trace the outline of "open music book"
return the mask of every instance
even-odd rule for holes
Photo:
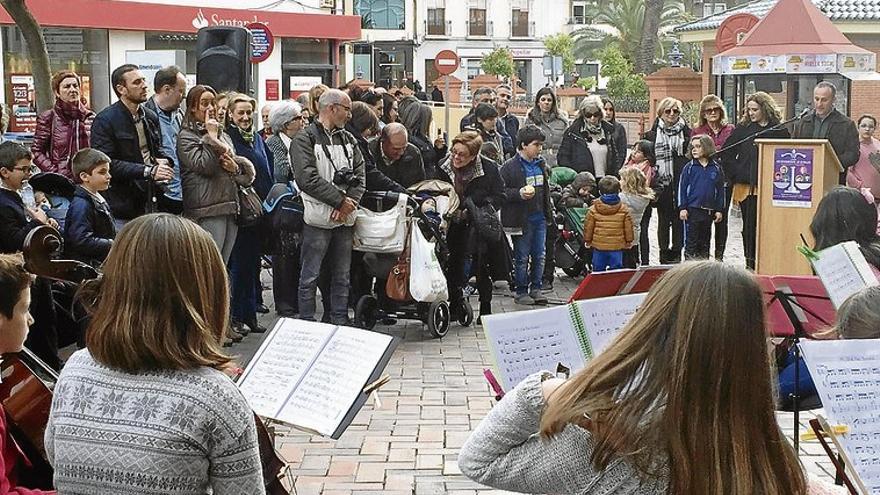
[[[364,387],[379,378],[399,340],[389,335],[360,329],[286,318],[281,318],[267,336],[238,381],[238,386],[251,407],[258,415],[336,439],[343,433],[367,398]]]
[[[817,341],[802,340],[800,344],[804,359],[815,384],[826,414],[830,423],[848,426],[849,432],[837,436],[855,472],[856,481],[866,487],[868,494],[880,494],[880,409],[877,404],[880,393],[880,340],[847,340]]]
[[[589,360],[607,347],[631,318],[642,303],[647,293],[575,301],[565,305],[528,311],[524,311],[484,316],[483,321],[484,332],[503,388],[508,391],[530,374],[543,370],[555,370],[560,363],[573,372],[583,368]]]
[[[848,241],[817,252],[810,252],[807,256],[824,285],[836,309],[851,295],[867,287],[879,285],[877,277],[854,241]]]

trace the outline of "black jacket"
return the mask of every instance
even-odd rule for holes
[[[5,189],[0,189],[0,253],[14,253],[22,250],[26,236],[33,229],[38,227],[42,224],[31,219],[26,215],[24,205],[21,196],[16,192]]]
[[[138,135],[132,115],[121,100],[101,111],[95,118],[91,128],[91,147],[102,151],[111,158],[110,170],[113,178],[110,187],[104,195],[115,218],[132,219],[153,209],[152,202],[159,189],[152,181],[144,177],[144,160],[140,150]],[[148,150],[154,158],[168,158],[161,153],[161,132],[158,117],[153,111],[141,105],[142,118],[144,119]]]
[[[515,153],[514,142],[515,136],[510,136],[507,131],[505,126],[502,121],[499,117],[496,121],[496,131],[501,138],[503,150],[498,150],[505,156],[511,156]],[[473,110],[460,120],[460,131],[472,130],[474,129],[468,129],[476,124],[476,119]]]
[[[425,169],[420,151],[415,145],[408,143],[406,149],[400,159],[394,162],[387,162],[383,155],[380,139],[377,139],[369,144],[369,150],[375,162],[377,170],[393,181],[407,188],[426,179]]]
[[[470,198],[476,206],[483,206],[489,204],[499,210],[505,203],[504,183],[496,163],[481,155],[477,157],[478,163],[478,169],[474,177],[465,187],[464,194],[460,196],[460,201],[463,206],[466,199]],[[438,179],[454,185],[454,173],[452,167],[451,156],[442,162],[438,171]]]
[[[355,139],[363,157],[366,179],[366,191],[391,191],[405,193],[406,191],[405,187],[388,177],[377,168],[375,160],[370,148],[370,141],[366,140],[361,134],[356,132],[349,124],[345,127]]]
[[[828,126],[824,138],[829,140],[840,162],[841,166],[845,169],[854,165],[858,161],[860,153],[860,147],[858,131],[854,122],[835,109],[826,117]],[[795,126],[793,137],[801,139],[813,139],[814,127],[819,124],[815,114],[810,113],[799,121]],[[846,169],[841,175],[841,184],[845,183]]]
[[[505,195],[506,201],[501,211],[502,226],[510,228],[520,228],[525,226],[527,218],[526,200],[522,199],[519,189],[525,186],[525,175],[522,162],[519,154],[505,162],[501,168],[500,173],[505,185]],[[549,222],[552,217],[552,210],[549,183],[549,169],[542,159],[540,163],[543,173],[543,192],[542,196],[543,201],[542,208],[545,217]],[[534,201],[534,198],[528,201]]]
[[[778,124],[778,122],[770,122],[767,127],[761,127],[757,123],[751,122],[745,125],[741,124],[737,125],[725,143],[725,147],[732,145],[743,139],[750,138],[740,144],[730,148],[721,154],[720,161],[727,180],[732,184],[743,184],[758,185],[758,149],[754,141],[754,135],[763,130]],[[790,138],[789,130],[783,128],[763,134],[758,138],[762,139],[785,139]]]
[[[628,142],[625,127],[620,123],[616,121],[612,121],[611,123],[613,127],[613,140],[615,151],[615,157],[616,169],[619,171],[622,167],[627,155]]]
[[[441,148],[435,148],[433,142],[423,135],[409,132],[409,142],[417,147],[421,155],[426,177],[428,179],[433,179],[437,178],[437,172],[439,169],[439,165],[446,155],[448,150],[448,145]]]
[[[585,120],[581,117],[577,117],[564,133],[557,157],[557,166],[563,166],[571,168],[578,172],[586,171],[596,175],[592,154],[589,149],[587,139],[583,131]],[[613,125],[602,120],[600,124],[608,139],[606,144],[608,151],[606,162],[606,175],[618,175],[622,162],[618,160]]]
[[[65,255],[90,264],[100,264],[105,260],[111,248],[116,232],[112,216],[110,211],[106,204],[100,202],[82,187],[78,186],[71,201],[66,215],[64,231],[65,249]]]

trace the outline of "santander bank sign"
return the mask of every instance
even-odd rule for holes
[[[243,27],[247,27],[248,24],[255,23],[261,23],[265,25],[269,25],[269,21],[265,20],[259,20],[255,13],[250,19],[228,18],[224,18],[215,13],[210,15],[210,19],[204,15],[203,10],[199,8],[198,12],[192,21],[192,26],[197,30],[205,27],[214,26]]]

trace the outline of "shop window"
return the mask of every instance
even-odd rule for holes
[[[447,25],[445,17],[445,0],[435,0],[428,4],[427,15],[427,35],[445,36],[449,35],[446,28]]]
[[[404,0],[354,0],[354,13],[361,16],[362,29],[380,29],[401,30],[405,29],[405,4]]]
[[[471,0],[469,11],[468,32],[468,36],[488,36],[487,25],[487,21],[486,0]]]
[[[477,59],[467,59],[467,79],[471,80],[483,73],[481,65],[481,60]]]
[[[331,64],[331,50],[330,43],[325,40],[304,39],[296,38],[284,38],[282,41],[282,64]]]
[[[167,33],[145,32],[145,50],[182,50],[186,52],[186,67],[179,67],[187,74],[196,74],[197,63],[196,50],[195,51],[197,35],[184,33]]]
[[[511,19],[511,37],[525,38],[531,35],[529,28],[529,0],[512,0],[511,3],[512,8]]]
[[[44,27],[43,32],[49,57],[50,69],[52,73],[64,69],[73,70],[82,77],[82,92],[88,106],[96,113],[110,105],[110,96],[108,31],[103,29],[56,28]],[[24,39],[19,29],[14,24],[0,28],[3,43],[4,83],[6,91],[6,102],[9,106],[11,115],[9,127],[10,132],[33,132],[36,122],[36,111],[31,62]]]

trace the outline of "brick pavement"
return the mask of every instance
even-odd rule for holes
[[[381,408],[369,401],[339,440],[334,441],[280,426],[276,443],[281,453],[291,465],[296,491],[299,495],[384,494],[388,495],[435,494],[480,494],[503,493],[470,481],[460,474],[457,465],[457,453],[470,432],[492,407],[493,400],[482,374],[483,368],[491,366],[488,350],[480,327],[462,328],[454,325],[443,340],[432,339],[419,322],[402,322],[393,326],[380,326],[375,330],[402,337],[402,341],[387,368],[392,380],[380,390]],[[801,443],[800,456],[808,471],[827,478],[831,469],[818,442]],[[732,218],[726,262],[743,264],[739,218]],[[560,272],[550,302],[564,302],[578,284]],[[493,300],[493,312],[519,311],[525,307],[515,305],[506,290],[497,288]],[[231,349],[245,362],[252,356],[260,342],[259,336],[252,335]],[[779,413],[778,418],[787,436],[791,437],[792,413]],[[272,314],[263,316],[262,322],[267,326],[275,323]],[[802,431],[813,414],[807,413],[801,419]],[[657,261],[656,241],[651,260]],[[271,303],[271,292],[265,292],[267,304]]]

